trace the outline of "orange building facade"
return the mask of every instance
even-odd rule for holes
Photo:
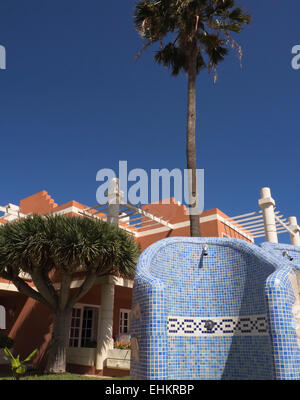
[[[67,353],[67,369],[72,372],[117,376],[128,375],[128,371],[124,365],[120,367],[109,360],[109,355],[103,345],[104,336],[102,327],[106,324],[108,315],[111,322],[111,341],[108,347],[113,347],[113,342],[128,336],[130,332],[130,317],[133,281],[129,279],[111,276],[101,277],[93,287],[79,302],[74,308],[72,318],[70,330],[69,347]],[[0,304],[5,310],[5,329],[1,330],[7,333],[14,341],[13,353],[27,356],[33,349],[38,348],[38,353],[34,361],[35,366],[42,369],[45,365],[47,356],[47,350],[51,336],[53,317],[50,311],[43,305],[19,293],[12,283],[0,278]],[[154,226],[133,227],[129,219],[120,219],[120,227],[125,229],[132,234],[143,250],[156,241],[169,237],[180,236],[189,236],[189,217],[184,206],[170,199],[170,204],[150,204],[142,208],[152,215],[158,215],[168,222],[168,226],[158,224]],[[21,200],[19,206],[10,204],[0,208],[3,214],[0,218],[0,224],[8,223],[18,218],[34,214],[46,215],[50,214],[75,215],[106,219],[106,215],[75,201],[71,201],[62,205],[58,205],[45,190]],[[232,237],[254,242],[253,237],[247,232],[230,220],[226,214],[216,208],[204,211],[200,216],[201,233],[203,237]],[[78,288],[82,282],[82,275],[75,273],[71,286],[71,290]],[[0,359],[0,371],[7,368]],[[25,276],[27,283],[33,286],[29,276]],[[53,284],[59,289],[59,281]]]

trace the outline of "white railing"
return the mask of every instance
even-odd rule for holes
[[[297,222],[297,217],[292,217],[286,218],[275,208],[275,201],[272,197],[270,188],[265,187],[260,190],[260,198],[258,201],[261,210],[256,211],[228,218],[227,220],[235,223],[254,238],[260,238],[265,237],[268,242],[278,243],[278,234],[289,233],[291,242],[292,245],[300,246],[300,228]]]

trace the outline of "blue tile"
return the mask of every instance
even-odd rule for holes
[[[291,267],[275,253],[238,239],[224,238],[184,238],[166,239],[158,242],[149,247],[140,257],[134,282],[133,297],[133,308],[139,305],[142,317],[134,317],[131,322],[132,336],[138,345],[132,352],[131,379],[300,379],[299,352],[291,308],[295,301],[289,275],[294,273]],[[203,244],[208,244],[208,255],[203,257]],[[298,257],[293,253],[294,259]]]

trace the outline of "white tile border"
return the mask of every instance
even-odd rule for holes
[[[243,336],[269,336],[268,322],[266,313],[261,315],[241,316],[208,317],[192,317],[170,316],[168,318],[168,336],[187,337],[208,337]],[[207,321],[211,321],[216,325],[209,331],[205,326]]]

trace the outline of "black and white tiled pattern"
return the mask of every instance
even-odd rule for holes
[[[231,336],[235,335],[240,336],[265,336],[269,335],[267,319],[267,315],[253,315],[255,316],[233,317],[179,317],[169,316],[167,328],[168,332],[168,336]]]

